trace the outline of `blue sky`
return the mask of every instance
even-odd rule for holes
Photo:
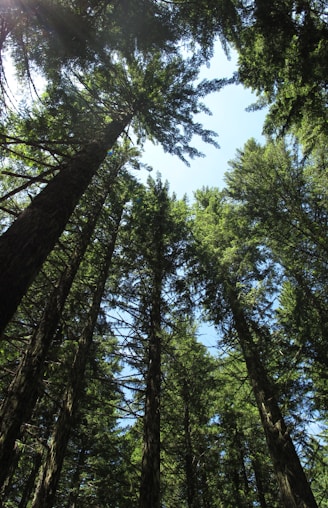
[[[210,145],[206,145],[195,137],[194,146],[204,153],[207,157],[190,160],[192,166],[188,167],[175,156],[164,153],[161,147],[148,142],[145,145],[142,161],[153,167],[153,178],[158,171],[164,180],[169,180],[171,192],[175,192],[180,199],[186,193],[191,200],[194,191],[204,186],[223,188],[224,184],[224,174],[228,168],[228,161],[234,158],[238,148],[242,148],[245,142],[252,137],[260,141],[265,140],[261,135],[265,115],[264,111],[248,112],[244,110],[257,99],[253,94],[241,86],[230,85],[220,91],[207,97],[204,101],[212,112],[212,116],[202,115],[198,117],[205,128],[215,131],[218,135],[217,140],[221,148],[217,149]],[[208,79],[230,77],[236,69],[236,59],[235,55],[229,62],[219,43],[217,43],[215,53],[210,63],[210,68],[204,67],[200,77]],[[135,176],[144,182],[149,174],[145,170]]]
[[[170,191],[176,193],[178,198],[182,198],[185,193],[191,202],[194,191],[204,186],[223,188],[224,184],[224,175],[228,168],[228,161],[235,157],[237,149],[242,147],[249,138],[253,137],[260,142],[264,142],[262,131],[265,115],[265,111],[248,112],[244,110],[256,101],[256,96],[241,86],[231,85],[224,88],[219,92],[208,96],[204,102],[212,112],[212,116],[202,115],[199,119],[203,124],[205,128],[215,131],[218,135],[219,150],[196,139],[193,145],[205,154],[205,158],[198,158],[190,161],[190,168],[176,157],[165,153],[159,145],[153,145],[150,141],[145,144],[142,161],[153,167],[152,177],[154,177],[158,171],[164,180],[168,180],[170,184]],[[231,77],[236,70],[236,58],[234,54],[229,62],[219,43],[217,43],[215,53],[209,68],[205,67],[199,77],[209,79]],[[198,330],[199,340],[210,349],[214,355],[217,350],[218,334],[213,326],[208,323],[203,323]],[[149,175],[145,169],[139,174],[134,175],[144,183]]]

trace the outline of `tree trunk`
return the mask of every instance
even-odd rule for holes
[[[154,328],[154,333],[150,338],[149,349],[148,368],[146,386],[146,393],[144,423],[143,453],[142,462],[142,469],[140,487],[139,508],[160,508],[160,398],[161,376],[161,342],[157,324],[153,322]]]
[[[187,383],[188,382],[184,382],[183,392],[184,404],[184,430],[185,452],[185,468],[187,491],[187,503],[189,508],[193,508],[199,506],[198,501],[196,497],[196,478],[194,464],[194,456],[192,448],[191,429],[189,403],[189,389]]]
[[[243,493],[242,500],[240,497],[240,507],[250,508],[254,505],[249,501],[249,494],[250,488],[247,473],[245,462],[245,458],[246,452],[244,442],[244,437],[238,428],[236,421],[234,421],[234,444],[239,457],[240,471],[235,472],[237,473],[239,479],[238,481],[240,486],[239,490]]]
[[[63,404],[57,419],[50,444],[41,472],[32,503],[31,508],[52,508],[68,443],[71,430],[74,424],[77,409],[79,400],[82,390],[86,365],[88,360],[88,355],[92,342],[94,327],[95,327],[113,253],[118,229],[118,222],[117,228],[110,241],[110,244],[98,279],[97,288],[94,294],[92,304],[86,320],[86,324],[82,332],[71,370],[69,382],[65,392]]]
[[[158,216],[156,231],[152,232],[154,235],[154,250],[153,281],[151,291],[151,313],[149,332],[148,367],[147,372],[144,425],[143,449],[141,479],[140,485],[139,508],[160,508],[160,401],[161,379],[161,311],[163,268],[163,229],[160,215]]]
[[[240,306],[237,291],[231,286],[227,285],[226,290],[227,299],[233,314],[235,326],[246,363],[248,374],[253,390],[261,418],[269,451],[280,490],[282,505],[286,508],[318,508],[291,438],[278,405],[273,387],[258,355],[257,349],[253,339],[252,333],[244,313]]]
[[[79,452],[78,459],[75,471],[74,471],[71,483],[71,487],[67,504],[66,508],[76,508],[79,495],[81,482],[80,478],[81,474],[81,471],[86,459],[86,451],[83,447]]]
[[[131,115],[127,115],[123,119],[111,122],[105,129],[102,137],[98,140],[92,141],[78,154],[67,163],[63,165],[59,172],[35,198],[5,233],[0,237],[0,264],[1,268],[0,277],[0,335],[2,334],[32,282],[41,268],[43,263],[63,231],[80,198],[87,188],[107,154],[107,150],[115,143],[131,119]]]
[[[42,453],[38,453],[34,456],[33,461],[33,466],[31,472],[25,485],[24,491],[22,497],[18,506],[18,508],[26,508],[28,504],[29,499],[34,487],[36,478],[42,462]]]
[[[263,484],[261,470],[260,465],[258,459],[255,454],[255,456],[252,460],[252,466],[254,473],[256,485],[256,488],[258,496],[258,500],[261,508],[268,508],[265,498],[265,490]]]
[[[31,342],[16,372],[0,410],[1,431],[0,438],[0,489],[6,480],[11,467],[15,442],[19,437],[22,424],[29,421],[37,399],[45,365],[45,361],[60,319],[64,305],[77,272],[90,240],[108,192],[106,190],[99,198],[92,209],[90,219],[86,222],[80,235],[72,257],[69,264],[62,274],[46,305],[39,323],[32,336]],[[119,168],[114,171],[113,177],[114,179]]]

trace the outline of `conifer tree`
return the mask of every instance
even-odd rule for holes
[[[273,465],[280,490],[282,503],[287,507],[300,506],[317,508],[317,505],[298,456],[278,402],[275,387],[267,372],[261,356],[261,350],[267,339],[266,327],[255,318],[254,313],[260,313],[260,300],[246,301],[252,294],[252,285],[263,283],[270,272],[268,268],[261,273],[261,261],[264,266],[269,262],[259,252],[254,235],[247,241],[248,225],[244,226],[242,216],[226,204],[218,192],[208,190],[198,194],[198,214],[195,225],[195,238],[199,247],[198,254],[200,270],[205,276],[205,295],[204,302],[217,324],[225,317],[230,314],[246,364],[249,378],[257,404]],[[210,267],[212,271],[212,277],[208,279]]]

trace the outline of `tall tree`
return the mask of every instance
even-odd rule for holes
[[[0,240],[0,262],[7,268],[1,272],[0,285],[1,289],[0,294],[1,312],[0,331],[2,332],[15,311],[19,303],[64,229],[67,222],[80,198],[117,140],[135,116],[138,130],[141,136],[149,136],[163,144],[164,149],[179,156],[184,160],[184,153],[191,157],[199,155],[198,151],[189,146],[193,134],[201,136],[204,141],[216,144],[213,138],[213,133],[202,128],[200,124],[194,122],[193,115],[204,108],[199,99],[222,86],[223,82],[204,82],[194,86],[193,81],[199,73],[194,60],[188,63],[177,57],[165,64],[159,57],[153,57],[149,62],[139,63],[135,62],[130,67],[130,76],[120,64],[120,82],[116,82],[114,95],[118,97],[119,105],[114,106],[110,120],[106,119],[106,111],[104,111],[103,124],[94,139],[67,162],[58,166],[60,170],[2,236]],[[178,117],[179,126],[175,123]]]
[[[172,336],[163,349],[163,369],[162,408],[161,412],[162,424],[162,477],[163,503],[184,506],[191,508],[216,506],[216,500],[221,494],[213,486],[214,480],[218,473],[217,467],[212,468],[211,460],[216,458],[215,435],[212,431],[210,423],[215,414],[216,384],[215,374],[216,364],[214,358],[209,355],[204,345],[197,341],[195,334],[195,327],[191,323],[191,318],[183,316],[177,316],[172,332]]]
[[[183,247],[186,237],[186,204],[168,196],[168,183],[164,184],[158,179],[148,179],[148,189],[141,188],[135,192],[134,204],[126,224],[125,242],[127,242],[128,250],[125,260],[120,261],[122,272],[130,272],[125,282],[120,284],[121,297],[117,302],[126,312],[131,312],[136,338],[131,347],[137,360],[134,368],[141,366],[144,377],[142,385],[144,389],[143,444],[143,451],[141,463],[141,473],[139,507],[160,507],[160,407],[162,346],[170,324],[167,298],[175,299],[174,290],[171,294],[169,288],[174,288],[177,272],[182,263]]]
[[[324,153],[321,139],[311,156],[303,157],[302,146],[281,141],[276,143],[271,141],[262,146],[252,140],[248,141],[243,149],[231,164],[231,169],[227,174],[227,193],[241,208],[243,213],[254,226],[259,242],[271,251],[271,256],[280,264],[280,271],[285,278],[281,296],[282,307],[278,319],[286,333],[284,354],[289,358],[287,344],[291,344],[289,349],[291,362],[296,353],[300,370],[300,376],[306,365],[309,378],[323,376],[327,366],[327,357],[324,348],[327,318],[327,304],[326,287],[328,278],[326,260],[328,247],[327,242],[327,215],[328,207],[326,187],[327,161]]]
[[[5,480],[14,457],[13,451],[15,442],[19,435],[23,423],[29,421],[31,415],[38,396],[40,385],[46,365],[47,356],[53,340],[58,329],[64,306],[68,295],[93,234],[103,206],[108,197],[111,180],[115,179],[117,174],[121,167],[118,162],[113,162],[112,167],[105,179],[101,178],[96,189],[101,185],[101,190],[91,209],[86,211],[88,219],[78,236],[73,255],[62,274],[48,300],[38,324],[33,333],[30,342],[18,367],[0,409],[1,419],[0,458],[1,467],[0,482],[1,487]],[[114,187],[117,193],[118,187]]]
[[[267,337],[265,327],[252,315],[260,302],[259,295],[249,304],[246,299],[253,294],[252,285],[259,284],[259,277],[263,284],[269,272],[267,267],[261,270],[261,264],[268,264],[256,243],[256,238],[252,237],[247,241],[249,229],[241,224],[242,216],[223,201],[218,192],[208,190],[198,194],[198,204],[195,233],[196,241],[199,246],[200,269],[205,275],[205,304],[209,309],[217,325],[224,315],[230,314],[247,367],[248,375],[254,393],[281,494],[282,502],[286,507],[302,506],[315,508],[317,505],[297,454],[278,403],[274,385],[268,374],[261,358],[261,345],[265,344]],[[206,279],[210,274],[209,269],[212,273],[208,281]]]
[[[88,361],[89,352],[92,344],[93,335],[101,305],[108,273],[110,268],[118,230],[120,224],[123,206],[121,204],[121,210],[113,211],[114,217],[115,228],[109,235],[108,242],[104,242],[103,251],[103,259],[101,263],[92,302],[85,324],[81,333],[71,369],[60,412],[57,419],[51,439],[51,443],[44,462],[42,466],[40,475],[32,503],[32,507],[52,507],[57,488],[62,466],[66,451],[70,434],[75,420],[80,397],[83,386],[86,366]]]

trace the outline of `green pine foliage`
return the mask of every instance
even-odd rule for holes
[[[53,239],[45,261],[31,271],[28,289],[23,289],[18,309],[6,327],[0,341],[0,505],[9,508],[160,508],[328,507],[327,283],[328,219],[327,172],[327,3],[322,1],[265,1],[105,0],[2,0],[0,7],[0,165],[0,241],[11,245],[11,255],[4,258],[0,276],[25,246],[34,241],[34,252],[20,263],[11,280],[10,291],[17,289],[19,275],[33,267],[35,254],[54,224],[51,220],[38,235],[39,215],[16,238],[10,227],[25,218],[45,194],[44,213],[53,210],[57,220],[62,210],[66,219]],[[207,95],[238,81],[258,93],[258,102],[250,108],[269,107],[264,128],[268,136],[264,145],[251,138],[230,163],[224,190],[204,188],[195,192],[194,203],[177,199],[160,175],[140,184],[134,172],[143,167],[140,157],[145,140],[150,140],[184,161],[203,155],[192,146],[194,135],[217,147],[216,134],[198,123],[198,113],[210,113],[202,101]],[[209,60],[217,37],[228,55],[231,48],[238,52],[238,68],[234,77],[200,81],[200,67]],[[55,210],[61,196],[48,196],[58,175],[73,173],[75,188],[85,181],[72,207],[71,195]],[[216,346],[207,349],[199,334],[206,326],[216,330]],[[41,491],[49,476],[57,477],[51,492]],[[288,477],[289,466],[303,478],[298,484]],[[11,91],[10,61],[18,88]],[[0,289],[3,306],[9,296]],[[287,477],[290,493],[283,487]]]

